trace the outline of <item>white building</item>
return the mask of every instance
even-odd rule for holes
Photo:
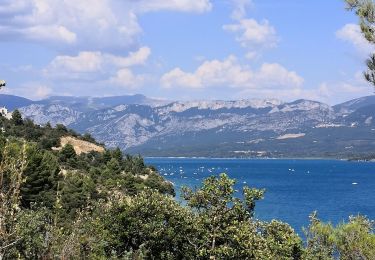
[[[8,112],[7,108],[3,107],[0,107],[0,115],[6,117],[4,118],[11,119],[12,117],[12,113]]]
[[[0,80],[0,90],[1,88],[6,86],[6,82],[4,80]]]

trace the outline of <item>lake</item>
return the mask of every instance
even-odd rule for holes
[[[204,159],[172,158],[145,158],[146,163],[154,165],[165,178],[174,183],[177,194],[177,199],[180,199],[179,192],[182,186],[196,187],[201,185],[202,180],[212,175],[218,175],[224,172],[237,181],[236,188],[240,190],[243,185],[266,189],[265,199],[257,203],[256,210],[256,217],[263,220],[277,219],[289,223],[300,235],[303,226],[307,226],[309,222],[309,214],[317,210],[321,219],[325,221],[330,221],[335,224],[343,220],[347,220],[348,216],[360,214],[365,215],[374,220],[375,216],[375,163],[365,162],[352,162],[336,160],[290,160],[268,159]]]

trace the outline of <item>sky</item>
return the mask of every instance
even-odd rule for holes
[[[374,52],[374,48],[363,39],[358,26],[358,18],[352,13],[345,10],[344,0],[143,0],[0,0],[0,79],[7,80],[7,87],[1,92],[21,96],[36,100],[58,95],[81,96],[111,96],[141,94],[154,98],[173,100],[230,100],[260,98],[273,98],[288,101],[304,98],[335,104],[359,97],[373,94],[374,88],[364,81],[365,60],[369,53]]]

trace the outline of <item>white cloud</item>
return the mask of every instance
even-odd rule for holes
[[[69,31],[66,27],[62,26],[54,25],[50,26],[46,25],[44,26],[34,26],[21,31],[20,32],[26,35],[25,36],[25,37],[31,40],[39,40],[62,42],[68,44],[72,44],[76,42],[77,40],[77,35],[73,32]]]
[[[253,2],[252,0],[232,0],[234,7],[234,9],[231,15],[231,18],[235,20],[240,20],[244,18],[245,18],[247,12],[247,8],[251,6],[252,6]]]
[[[277,88],[279,86],[287,86],[300,87],[304,84],[304,79],[295,72],[293,71],[289,71],[281,65],[276,63],[268,64],[270,63],[264,63],[261,67],[256,73],[255,78],[257,84],[263,84],[267,86],[272,86]]]
[[[139,35],[142,31],[141,27],[138,22],[138,14],[146,12],[164,10],[187,12],[195,12],[199,13],[209,11],[212,6],[209,0],[127,0],[120,1],[116,0],[36,0],[1,0],[0,5],[0,37],[4,39],[7,38],[27,40],[51,44],[61,49],[68,46],[76,50],[101,50],[126,49],[137,44]]]
[[[303,97],[327,103],[332,105],[340,103],[357,98],[373,94],[372,88],[367,85],[361,85],[360,83],[353,81],[344,81],[340,82],[324,82],[319,85],[317,89],[306,90],[300,93],[300,97]]]
[[[83,47],[87,47],[87,49],[102,49],[126,47],[134,43],[136,37],[141,30],[137,22],[137,18],[131,10],[127,10],[121,14],[115,9],[110,0],[80,0],[82,1],[68,0],[63,1],[55,0],[30,0],[26,5],[24,0],[13,0],[12,2],[8,1],[0,3],[0,8],[5,9],[12,5],[18,6],[20,8],[11,8],[14,12],[9,14],[4,18],[0,18],[2,25],[0,29],[0,35],[47,43],[51,43],[55,45],[69,45]]]
[[[304,81],[296,72],[290,71],[278,64],[272,64],[264,63],[259,70],[253,70],[246,66],[240,64],[235,56],[231,56],[222,61],[217,60],[207,61],[202,64],[193,72],[185,72],[179,68],[176,68],[165,74],[161,78],[161,85],[165,88],[177,88],[182,87],[196,89],[201,89],[213,87],[224,87],[259,90],[263,89],[296,88],[300,88]]]
[[[161,79],[161,85],[166,88],[171,88],[179,86],[193,88],[202,88],[203,86],[200,78],[196,75],[192,73],[187,73],[183,71],[179,68],[176,68],[163,75]]]
[[[130,52],[128,56],[116,56],[111,54],[99,52],[81,52],[76,56],[68,56],[64,55],[55,57],[47,67],[43,71],[45,76],[49,78],[74,79],[95,80],[110,73],[114,70],[125,68],[138,65],[144,65],[151,54],[150,48],[146,47],[141,47],[137,52]]]
[[[253,19],[241,19],[237,21],[239,23],[224,25],[223,30],[237,34],[236,40],[240,43],[242,47],[247,48],[248,50],[249,57],[254,58],[254,55],[265,49],[273,48],[277,46],[279,39],[276,32],[275,28],[268,23],[267,19],[260,23]]]
[[[95,72],[100,70],[101,66],[103,62],[103,56],[101,52],[81,52],[76,56],[59,56],[55,57],[48,67],[46,73],[52,75],[62,73],[60,74],[71,73]]]
[[[42,99],[47,97],[52,93],[52,89],[51,88],[44,85],[40,85],[36,87],[34,91],[34,98],[38,99]]]
[[[130,52],[130,54],[126,57],[121,57],[112,55],[108,55],[107,58],[112,62],[118,66],[125,67],[127,67],[137,65],[144,65],[148,59],[151,54],[151,49],[148,47],[141,47],[138,51],[134,52]]]
[[[118,71],[117,71],[116,75],[110,78],[108,82],[108,83],[128,89],[135,89],[143,85],[147,79],[147,75],[136,75],[129,69],[125,68]]]
[[[47,97],[52,93],[52,89],[48,86],[42,83],[38,82],[28,82],[18,86],[4,89],[4,93],[15,95],[17,95],[35,100],[39,100],[43,99]]]
[[[212,8],[212,3],[208,0],[193,0],[195,1],[189,0],[139,0],[134,2],[136,3],[138,11],[145,12],[163,10],[179,11],[184,12],[195,12],[200,13],[210,11]]]
[[[355,75],[343,81],[329,82],[322,82],[316,90],[306,91],[305,95],[308,95],[312,98],[331,104],[335,104],[347,101],[353,99],[369,95],[373,95],[374,91],[373,87],[365,80],[362,72],[357,72]]]
[[[375,47],[370,44],[364,37],[361,32],[359,25],[355,24],[346,24],[345,26],[336,32],[336,36],[340,39],[350,43],[354,45],[354,46],[361,54],[366,56],[370,53],[375,51]]]

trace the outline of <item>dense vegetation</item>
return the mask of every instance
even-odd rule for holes
[[[59,151],[51,151],[51,146],[59,146],[59,137],[70,135],[94,142],[90,136],[80,136],[60,125],[54,128],[49,125],[42,127],[21,118],[16,110],[11,121],[0,117],[0,123],[4,130],[0,137],[0,259],[209,259],[375,259],[375,238],[372,222],[361,216],[350,218],[350,222],[341,224],[336,227],[320,222],[315,213],[311,217],[311,224],[306,230],[305,243],[288,224],[277,221],[265,222],[253,218],[256,202],[262,199],[265,191],[246,187],[242,190],[244,199],[235,198],[234,181],[224,174],[206,179],[201,187],[194,190],[184,187],[182,194],[185,204],[181,205],[173,198],[174,190],[153,168],[145,165],[141,157],[125,155],[118,149],[78,155],[70,144]]]

